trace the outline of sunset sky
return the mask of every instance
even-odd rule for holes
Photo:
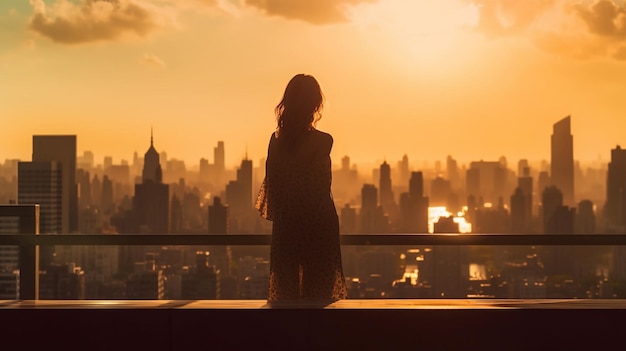
[[[375,163],[386,159],[393,165],[406,153],[414,169],[425,161],[444,160],[448,154],[460,161],[496,160],[504,154],[513,165],[521,158],[549,161],[551,124],[571,114],[575,158],[584,161],[610,160],[610,149],[621,143],[626,146],[626,6],[623,1],[515,0],[189,0],[0,0],[0,163],[9,158],[30,159],[32,134],[78,134],[78,151],[92,150],[99,164],[107,154],[117,163],[122,159],[132,160],[133,151],[143,154],[149,145],[150,128],[154,127],[155,147],[172,158],[184,159],[190,169],[203,157],[213,162],[213,148],[219,139],[226,143],[227,166],[235,166],[246,153],[256,162],[266,154],[268,139],[275,126],[274,109],[289,79],[297,73],[310,73],[319,80],[327,100],[318,128],[334,135],[333,159],[336,164],[346,154],[355,162]]]

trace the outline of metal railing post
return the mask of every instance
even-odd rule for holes
[[[19,246],[19,300],[39,300],[39,247],[34,240],[24,240]],[[23,213],[19,216],[20,226],[20,234],[25,235],[39,235],[39,205],[23,206]]]

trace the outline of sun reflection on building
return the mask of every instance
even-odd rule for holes
[[[472,233],[472,227],[471,223],[467,222],[465,217],[465,213],[467,210],[466,206],[463,207],[461,211],[455,214],[451,213],[447,210],[445,206],[437,206],[433,207],[429,207],[428,212],[428,220],[429,228],[428,226],[429,233],[434,233],[434,224],[438,221],[440,217],[446,217],[453,216],[454,222],[459,224],[460,233]]]

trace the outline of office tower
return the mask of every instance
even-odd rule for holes
[[[340,232],[345,234],[350,233],[357,233],[357,216],[356,209],[350,206],[350,204],[345,204],[343,208],[341,208],[340,221]]]
[[[63,180],[62,167],[59,162],[49,161],[51,162],[19,162],[18,167],[18,204],[40,204],[40,234],[63,234]]]
[[[482,198],[484,203],[496,204],[500,198],[504,198],[510,195],[507,188],[508,184],[508,171],[501,161],[476,161],[470,163],[470,167],[466,172],[466,188],[468,196],[473,195],[478,199]]]
[[[409,181],[409,186],[408,199],[405,199],[405,204],[408,200],[410,216],[407,221],[408,222],[409,232],[414,233],[422,233],[424,234],[429,232],[428,225],[428,218],[429,198],[424,196],[423,176],[422,172],[412,172]]]
[[[626,233],[626,150],[618,146],[611,150],[611,160],[608,165],[606,196],[606,202],[604,207],[603,216],[607,226],[607,230],[613,233]]]
[[[451,185],[449,181],[440,176],[436,176],[431,182],[430,201],[430,206],[447,206],[448,200],[450,196],[451,192]]]
[[[518,169],[517,171],[518,177],[524,176],[526,172],[526,170],[528,170],[530,169],[528,160],[526,159],[522,159],[518,161]]]
[[[211,299],[220,299],[220,293],[219,278],[220,272],[215,267],[209,264],[209,257],[210,253],[206,251],[196,252],[196,262],[195,267],[183,271],[181,282],[181,299],[186,300]]]
[[[114,197],[113,184],[107,175],[104,175],[101,183],[100,192],[99,190],[100,198],[100,209],[105,213],[109,213],[113,211],[114,207]]]
[[[570,209],[569,207],[563,204],[563,194],[556,186],[549,186],[544,191],[542,195],[543,221],[544,229],[544,233],[549,234],[573,234],[574,216],[575,208]]]
[[[210,183],[211,166],[210,165],[208,160],[204,158],[201,158],[199,162],[199,179],[200,184],[205,185],[209,183]]]
[[[398,168],[399,176],[397,180],[400,182],[398,183],[403,185],[403,186],[408,183],[410,175],[409,166],[408,156],[406,155],[407,154],[403,155],[402,160],[398,162]]]
[[[551,136],[551,171],[550,173],[552,184],[558,188],[563,193],[563,204],[567,206],[574,206],[575,197],[574,196],[574,169],[573,146],[573,137],[571,133],[571,117],[567,116],[553,125],[553,132]]]
[[[225,147],[223,141],[218,141],[217,146],[213,148],[213,153],[214,161],[212,165],[211,179],[213,184],[221,188],[225,180]]]
[[[89,171],[94,165],[94,154],[90,151],[84,151],[82,156],[77,156],[77,168],[79,169],[83,169]]]
[[[229,233],[229,206],[222,204],[220,197],[214,197],[212,205],[208,206],[208,233],[221,235]],[[224,276],[231,276],[231,270],[230,263],[232,256],[230,247],[226,245],[209,246],[210,258],[210,264],[215,267]]]
[[[456,160],[451,157],[453,156],[448,155],[446,161],[446,166],[447,178],[450,182],[453,189],[457,189],[460,185],[460,177],[459,172],[458,165]]]
[[[385,160],[380,166],[379,193],[380,191],[380,204],[382,207],[384,212],[389,215],[394,213],[396,204],[395,203],[393,191],[392,189],[391,172],[389,164]]]
[[[596,231],[596,220],[593,203],[589,200],[583,200],[578,203],[578,208],[575,219],[575,234],[594,234]]]
[[[525,208],[524,221],[525,219],[524,227],[524,231],[529,232],[532,230],[533,203],[533,179],[530,175],[530,170],[527,166],[522,168],[522,172],[518,178],[518,182],[517,186],[521,191],[521,193],[524,197]]]
[[[53,264],[46,267],[45,271],[41,272],[39,278],[39,289],[40,299],[45,300],[80,300],[85,299],[86,288],[85,287],[85,272],[79,267],[72,263],[67,263],[63,264]]]
[[[360,231],[363,233],[372,233],[376,231],[376,216],[378,207],[378,191],[376,187],[372,184],[363,184],[361,192],[360,226]]]
[[[214,149],[214,162],[216,169],[217,172],[221,174],[225,171],[225,149],[224,142],[222,141],[218,141],[217,145]]]
[[[433,272],[432,281],[433,297],[438,298],[463,298],[467,297],[467,289],[469,278],[468,248],[464,246],[452,245],[440,245],[432,248]],[[452,216],[448,217],[440,217],[438,221],[434,224],[434,233],[460,233],[459,224],[455,222]]]
[[[32,162],[50,162],[54,161],[58,162],[61,170],[61,183],[62,193],[61,216],[61,233],[75,233],[78,229],[78,201],[76,177],[77,139],[75,135],[34,135],[32,141],[33,145]]]
[[[165,281],[166,279],[162,269],[157,268],[153,255],[147,254],[144,261],[135,262],[134,267],[134,272],[130,276],[127,282],[126,289],[126,295],[127,299],[149,299],[151,300],[164,299],[165,295]]]
[[[514,193],[511,197],[510,201],[511,215],[511,233],[523,233],[527,232],[528,228],[527,214],[527,209],[528,197],[524,193],[521,187],[517,187]]]
[[[159,155],[154,146],[152,135],[150,146],[146,153],[144,159],[144,168],[142,172],[142,183],[135,185],[135,195],[133,199],[133,209],[138,230],[143,233],[156,233],[165,234],[170,232],[170,225],[169,185],[162,183],[162,174]]]
[[[11,244],[6,246],[0,246],[0,300],[15,300],[19,299],[19,247]],[[5,216],[4,212],[8,208],[5,206],[0,206],[0,235],[7,234],[20,234],[20,221],[18,217],[10,216]]]
[[[255,212],[252,202],[252,173],[253,165],[251,160],[246,157],[242,162],[236,173],[236,179],[229,182],[226,187],[226,202],[229,206],[230,230],[235,233],[238,233],[246,231],[251,232],[258,217]]]

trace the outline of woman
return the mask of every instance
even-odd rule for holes
[[[332,136],[315,128],[316,123],[321,117],[323,95],[316,79],[310,75],[298,74],[291,79],[286,88],[282,99],[275,109],[277,120],[277,128],[270,138],[266,163],[266,175],[256,203],[262,217],[272,221],[272,237],[270,259],[269,301],[300,300],[333,301],[346,298],[346,289],[342,267],[339,236],[339,223],[331,192],[331,164],[330,153],[333,142]]]

